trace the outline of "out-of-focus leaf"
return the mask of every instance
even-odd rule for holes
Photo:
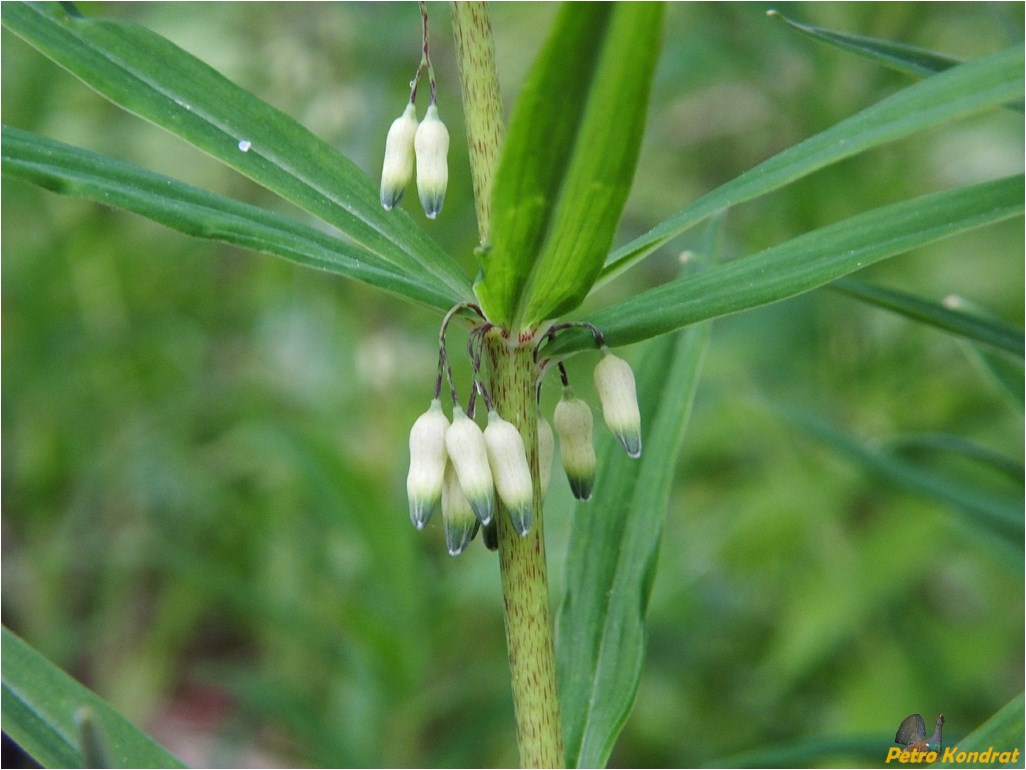
[[[982,528],[996,534],[1021,550],[1024,532],[1024,522],[1021,497],[1014,497],[1006,493],[989,490],[923,467],[910,461],[866,445],[814,416],[779,406],[771,406],[771,411],[780,417],[859,465],[875,476],[898,487],[937,501],[949,507],[972,528]]]
[[[1024,393],[1026,393],[1026,372],[1021,358],[1013,358],[988,348],[984,348],[965,340],[961,346],[969,358],[984,372],[986,376],[999,386],[1010,402],[1022,413],[1024,409]],[[970,313],[974,316],[993,322],[1001,322],[989,310],[957,294],[951,294],[943,300],[944,306],[955,312]]]
[[[916,434],[901,436],[887,443],[891,451],[906,453],[920,451],[941,452],[965,458],[994,471],[1021,485],[1024,478],[1024,468],[1022,462],[958,436],[945,434]]]
[[[974,114],[1020,97],[1023,89],[1024,53],[1021,45],[963,64],[914,84],[818,134],[780,153],[707,194],[649,231],[611,254],[598,281],[599,285],[627,269],[645,256],[706,218],[729,207],[771,192],[815,171],[878,145],[905,137],[930,127]]]
[[[644,620],[653,577],[668,497],[709,334],[709,324],[702,324],[651,345],[639,367],[637,380],[644,435],[644,453],[639,461],[628,460],[608,434],[603,439],[596,488],[591,502],[577,503],[567,564],[566,591],[557,623],[557,667],[568,767],[603,767],[635,700],[645,647]]]
[[[978,361],[981,367],[1008,397],[1009,401],[1013,403],[1021,414],[1026,404],[1024,397],[1026,393],[1026,373],[1022,360],[1015,360],[1003,355],[966,343],[966,348],[970,357]]]
[[[91,715],[90,720],[106,749],[114,768],[148,768],[185,767],[182,763],[137,728],[100,698],[59,669],[4,626],[2,630],[2,730],[45,767],[83,767],[81,731],[75,717],[84,706]]]
[[[854,279],[847,278],[833,282],[829,287],[864,301],[896,312],[946,331],[953,332],[969,339],[984,343],[1014,354],[1021,358],[1024,354],[1024,337],[1022,331],[995,319],[988,319],[952,309],[941,303],[930,302],[906,293],[868,284]]]
[[[271,254],[302,264],[351,277],[395,294],[445,310],[463,299],[430,275],[408,276],[367,250],[281,215],[197,188],[123,162],[10,127],[3,126],[2,160],[4,173],[63,194],[75,195],[137,213],[187,234],[217,240]]]
[[[470,282],[455,263],[402,210],[383,211],[376,186],[353,163],[288,116],[225,79],[213,69],[159,35],[137,25],[113,20],[70,15],[57,3],[14,3],[2,5],[3,24],[112,102],[172,132],[231,167],[339,229],[350,240],[411,276],[427,274],[459,296],[470,297]]]
[[[646,117],[649,91],[659,49],[663,11],[659,4],[625,3],[617,4],[566,4],[514,111],[494,185],[492,249],[484,258],[483,277],[476,289],[486,313],[494,321],[520,328],[569,310],[582,302],[602,267],[632,181]]]
[[[867,212],[803,235],[759,253],[680,278],[637,295],[585,318],[603,331],[610,345],[621,345],[659,335],[688,324],[774,302],[808,291],[873,263],[952,235],[1015,216],[1023,211],[1023,179],[1021,175],[914,198]],[[569,330],[545,348],[545,353],[556,355],[593,347],[591,335],[581,330]]]
[[[865,737],[833,737],[819,738],[777,746],[754,749],[720,758],[704,766],[712,768],[753,768],[835,766],[871,766],[881,758],[881,747],[886,745],[886,739],[879,736]]]

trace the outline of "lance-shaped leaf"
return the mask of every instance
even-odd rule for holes
[[[914,84],[818,134],[776,155],[698,199],[673,216],[610,255],[597,283],[601,285],[699,222],[730,207],[773,191],[824,167],[879,145],[899,139],[930,127],[978,113],[1021,97],[1023,90],[1024,53],[1022,45],[963,64]]]
[[[703,324],[653,343],[638,367],[637,385],[647,443],[646,454],[637,461],[626,459],[608,435],[601,436],[599,471],[592,501],[577,504],[567,562],[566,590],[557,624],[557,669],[568,767],[603,767],[636,696],[645,647],[644,621],[672,481],[709,334],[709,324]]]
[[[334,226],[361,247],[408,274],[428,272],[457,295],[468,297],[471,283],[455,263],[402,210],[385,211],[380,204],[380,190],[358,167],[293,119],[227,80],[212,68],[159,35],[131,23],[69,14],[57,3],[19,3],[2,5],[3,24],[112,102],[172,132],[260,184]]]
[[[929,76],[950,68],[961,63],[959,59],[903,43],[855,34],[832,31],[799,22],[789,18],[775,10],[769,10],[766,15],[780,20],[800,32],[813,38],[879,63],[900,72],[918,77]]]
[[[873,263],[946,237],[1021,214],[1023,210],[1023,175],[1019,175],[928,195],[866,212],[803,235],[759,253],[683,277],[640,294],[585,318],[603,331],[609,346],[621,345],[662,334],[691,323],[768,304],[808,291]],[[546,356],[593,348],[594,340],[590,332],[566,330],[543,350]]]
[[[460,301],[460,295],[434,277],[420,272],[410,276],[363,248],[288,217],[174,180],[131,164],[4,125],[1,150],[4,174],[62,194],[73,195],[131,211],[187,234],[215,240],[282,257],[296,263],[343,275],[443,310]]]
[[[645,121],[650,86],[658,53],[663,11],[659,4],[625,3],[621,4],[566,4],[531,75],[512,118],[494,185],[492,246],[484,261],[482,281],[475,288],[486,312],[493,321],[520,328],[570,310],[583,300],[602,267],[632,181]]]
[[[509,322],[544,241],[553,205],[558,196],[581,121],[595,63],[612,8],[612,4],[582,3],[572,6],[564,5],[518,96],[505,137],[492,190],[492,229],[489,249],[482,262],[482,280],[474,287],[485,313],[495,322]]]
[[[1024,332],[998,320],[972,314],[902,292],[846,278],[834,282],[829,287],[868,303],[891,310],[907,317],[935,327],[1008,352],[1022,358],[1024,354]]]

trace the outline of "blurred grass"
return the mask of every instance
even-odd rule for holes
[[[4,180],[2,217],[3,622],[157,736],[187,762],[233,766],[265,762],[346,766],[508,766],[516,762],[496,566],[482,547],[450,560],[437,523],[418,535],[408,523],[403,488],[408,427],[431,398],[437,317],[350,283],[222,246],[181,237],[146,221]],[[770,414],[764,401],[801,407],[869,443],[927,431],[961,436],[1022,461],[1022,416],[952,338],[831,292],[823,292],[717,322],[671,505],[651,604],[649,654],[636,708],[611,761],[618,766],[689,766],[785,743],[849,746],[878,735],[878,754],[823,753],[810,764],[880,763],[900,720],[914,711],[946,714],[946,744],[968,733],[1022,689],[1023,603],[1022,576],[941,506],[887,487]],[[765,4],[673,5],[639,169],[618,241],[622,243],[747,167],[892,92],[908,78],[802,38],[765,16]],[[298,119],[376,177],[386,128],[401,109],[418,54],[419,30],[413,5],[202,4],[83,5],[83,12],[126,16],[152,27]],[[873,151],[729,213],[723,229],[727,254],[742,255],[872,206],[1023,169],[1021,118],[1009,112],[949,126]],[[281,210],[289,207],[148,124],[115,110],[5,31],[2,49],[3,120]],[[858,277],[938,300],[955,291],[1016,326],[1023,318],[1023,225],[1014,221],[898,258]],[[819,26],[891,38],[969,59],[1023,39],[1019,4],[777,4],[782,13]],[[430,5],[441,114],[452,134],[449,192],[443,217],[424,226],[471,271],[475,229],[446,6]],[[497,4],[492,10],[504,96],[510,103],[554,11],[546,5]],[[673,244],[592,300],[596,304],[675,274],[678,252],[700,244],[698,233]],[[550,562],[558,586],[570,495],[557,476],[551,493]],[[585,398],[594,361],[578,355],[568,365]]]

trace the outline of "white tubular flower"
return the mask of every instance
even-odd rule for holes
[[[603,357],[594,370],[594,380],[602,405],[604,419],[607,425],[629,457],[639,458],[642,448],[640,418],[634,375],[628,363],[603,348]]]
[[[443,477],[446,461],[445,437],[449,424],[438,399],[433,399],[428,410],[415,421],[409,436],[410,464],[407,482],[407,490],[411,520],[418,529],[423,529],[442,493]]]
[[[491,520],[494,508],[494,494],[492,477],[488,462],[485,441],[482,431],[473,420],[468,417],[459,405],[454,405],[453,410],[453,420],[445,435],[445,443],[449,458],[456,472],[462,489],[478,518],[482,524],[486,524]]]
[[[447,167],[447,154],[449,142],[448,132],[443,122],[439,119],[436,105],[433,101],[428,108],[424,119],[416,130],[415,145],[417,172],[417,183],[420,200],[425,213],[429,219],[434,219],[441,212],[447,185],[448,174]]]
[[[533,485],[523,440],[515,426],[502,418],[495,410],[490,410],[487,425],[484,432],[488,461],[498,495],[507,508],[514,527],[522,537],[530,530],[533,517]]]
[[[537,427],[540,489],[542,497],[545,498],[551,477],[551,471],[554,454],[554,436],[552,427],[544,417],[538,416]]]
[[[380,201],[385,210],[391,210],[400,200],[413,175],[414,163],[414,147],[418,124],[415,112],[415,105],[411,102],[400,117],[393,121],[387,135],[380,190]]]
[[[560,449],[563,466],[572,491],[576,498],[583,501],[590,499],[595,481],[597,462],[593,444],[593,414],[587,403],[575,396],[571,388],[565,387],[554,414],[554,423],[560,438]]]
[[[443,521],[448,552],[453,556],[459,555],[472,540],[477,531],[479,521],[471,505],[463,491],[452,463],[446,462],[441,497]]]

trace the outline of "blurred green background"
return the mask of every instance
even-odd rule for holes
[[[2,217],[3,621],[188,761],[199,765],[508,766],[517,763],[495,557],[477,544],[457,560],[447,556],[439,521],[418,534],[409,523],[404,493],[408,429],[432,396],[438,316],[354,283],[175,233],[142,219],[4,179]],[[851,738],[852,750],[808,759],[816,764],[879,763],[907,713],[946,714],[946,744],[969,732],[1024,687],[1022,549],[994,544],[941,504],[889,487],[771,413],[769,403],[803,410],[870,444],[918,433],[955,433],[1022,461],[1022,415],[959,342],[827,290],[784,303],[717,322],[671,502],[650,611],[649,653],[637,703],[611,761],[614,766],[692,766],[771,746]],[[1019,3],[672,4],[639,171],[617,242],[623,243],[744,169],[895,91],[911,80],[800,36],[764,14],[768,7],[820,26],[900,40],[970,59],[1023,40],[1023,10]],[[419,56],[419,18],[415,4],[119,4],[81,6],[148,25],[310,127],[377,179],[388,125],[402,110]],[[720,243],[726,257],[740,256],[863,210],[926,192],[1023,170],[1022,116],[1008,111],[950,125],[861,155],[728,214]],[[283,212],[289,206],[150,124],[117,110],[5,30],[2,48],[3,120]],[[897,258],[858,277],[936,299],[958,292],[1018,327],[1023,319],[1023,223],[1014,221]],[[452,135],[449,190],[443,215],[429,223],[411,193],[403,204],[470,271],[476,236],[447,5],[429,3],[440,112]],[[555,11],[554,5],[509,3],[493,6],[500,80],[509,107]],[[679,254],[701,243],[698,233],[680,239],[589,301],[595,307],[676,274]],[[557,597],[571,507],[567,484],[557,475],[550,494],[549,557]],[[570,375],[586,394],[594,359],[580,355],[569,362]],[[559,390],[550,382],[543,397],[549,411]]]

